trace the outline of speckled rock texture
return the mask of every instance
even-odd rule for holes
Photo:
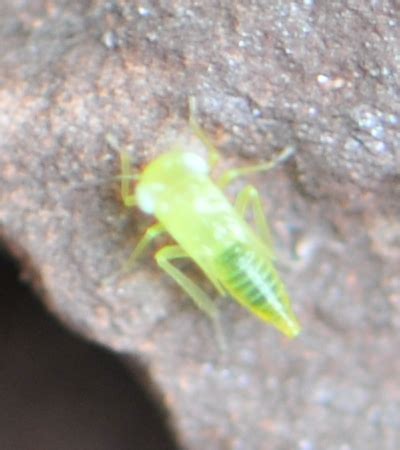
[[[400,438],[400,362],[397,351],[400,345],[400,98],[400,7],[397,1],[244,1],[240,0],[168,1],[27,1],[2,0],[0,7],[0,238],[17,257],[49,309],[77,333],[144,363],[162,403],[166,406],[183,449],[284,450],[397,449]],[[276,242],[278,264],[304,329],[300,338],[289,341],[229,300],[216,298],[229,348],[221,354],[210,323],[148,256],[132,273],[113,278],[150,220],[138,211],[128,211],[121,205],[116,184],[105,181],[118,173],[118,155],[106,143],[106,133],[113,133],[126,146],[139,166],[167,149],[163,136],[176,137],[187,129],[187,99],[191,95],[197,99],[199,120],[223,151],[222,169],[262,161],[287,144],[296,145],[297,153],[283,168],[250,178],[262,194]],[[238,181],[227,194],[234,197],[245,181]],[[192,274],[205,289],[212,289],[200,275]]]

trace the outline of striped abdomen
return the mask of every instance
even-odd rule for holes
[[[245,307],[261,318],[271,323],[287,335],[294,338],[300,331],[300,327],[293,313],[287,292],[274,267],[271,260],[241,243],[237,243],[229,248],[217,259],[219,279],[229,294]]]

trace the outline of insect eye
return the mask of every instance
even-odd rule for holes
[[[192,153],[188,152],[183,154],[183,162],[184,164],[191,172],[201,174],[207,174],[209,171],[209,167],[206,161],[200,156],[195,153]]]

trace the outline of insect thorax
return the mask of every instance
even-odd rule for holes
[[[148,165],[143,172],[140,181],[137,186],[136,193],[138,205],[143,211],[149,214],[154,214],[156,206],[159,202],[162,202],[170,196],[169,193],[175,189],[177,185],[190,186],[192,179],[198,176],[207,176],[209,169],[207,162],[197,154],[180,150],[173,150],[162,155]]]

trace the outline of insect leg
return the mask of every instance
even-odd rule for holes
[[[242,176],[246,176],[254,173],[264,171],[268,171],[287,160],[294,154],[295,150],[295,146],[287,146],[274,158],[267,162],[245,167],[228,170],[224,173],[218,178],[217,183],[221,188],[224,188],[237,178]]]
[[[206,275],[214,286],[218,292],[221,296],[225,297],[227,294],[222,285],[215,276],[209,273],[206,273]]]
[[[121,177],[120,175],[121,185],[121,195],[123,202],[126,207],[131,207],[135,206],[136,202],[136,197],[132,189],[132,181],[138,178],[134,175],[132,171],[130,158],[128,154],[124,151],[120,151]]]
[[[235,202],[235,207],[239,215],[245,218],[248,209],[251,207],[257,231],[259,235],[264,241],[270,251],[270,257],[274,259],[273,244],[272,236],[263,209],[259,193],[254,186],[248,185],[240,191]]]
[[[196,101],[194,97],[189,97],[189,124],[191,129],[193,133],[202,143],[206,149],[208,153],[208,162],[211,169],[213,169],[219,161],[220,157],[218,150],[204,131],[200,126],[196,118]]]
[[[199,309],[201,310],[212,319],[215,320],[218,314],[218,311],[215,305],[209,296],[198,286],[192,281],[180,270],[169,262],[174,259],[187,258],[188,256],[179,246],[171,245],[162,248],[156,253],[155,258],[159,266],[189,295]]]
[[[153,240],[165,231],[163,227],[160,223],[156,223],[148,228],[145,233],[140,240],[127,260],[123,264],[119,271],[104,279],[102,284],[107,284],[122,275],[131,270],[134,266],[138,258],[142,255],[145,250]]]
[[[106,134],[106,140],[109,146],[113,149],[119,152],[120,156],[120,160],[121,174],[115,178],[121,182],[121,195],[123,202],[126,207],[133,207],[136,203],[136,199],[134,194],[132,191],[132,180],[139,180],[140,176],[139,174],[134,174],[132,170],[131,163],[129,155],[126,151],[122,150],[117,137],[110,133]]]
[[[205,313],[213,322],[219,346],[221,350],[225,350],[226,346],[224,336],[221,329],[217,307],[208,295],[197,285],[191,280],[180,270],[173,265],[170,261],[174,259],[187,258],[188,256],[178,245],[169,245],[161,249],[156,253],[155,258],[160,268],[161,268],[187,293],[199,309]]]
[[[123,272],[131,270],[135,264],[137,260],[143,253],[153,240],[165,231],[165,229],[161,223],[156,223],[148,228],[136,246],[126,262],[124,263],[122,268]]]

